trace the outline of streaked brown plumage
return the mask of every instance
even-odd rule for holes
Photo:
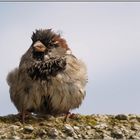
[[[87,73],[85,64],[80,60],[75,57],[71,52],[65,40],[59,35],[55,33],[50,29],[46,29],[44,30],[40,29],[33,33],[32,38],[32,45],[22,57],[19,66],[8,74],[7,79],[8,84],[10,87],[10,94],[11,100],[14,104],[19,112],[21,112],[23,120],[24,122],[24,116],[25,112],[31,112],[39,114],[50,114],[54,115],[63,113],[67,113],[71,110],[79,107],[81,104],[85,96],[85,88],[87,81]]]

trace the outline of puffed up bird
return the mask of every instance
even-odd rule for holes
[[[19,113],[21,113],[23,123],[27,112],[38,114],[48,114],[52,115],[63,114],[68,114],[69,111],[73,109],[78,108],[81,104],[84,98],[86,93],[85,88],[87,81],[87,74],[86,65],[80,60],[75,57],[68,46],[66,40],[62,38],[60,34],[55,33],[52,29],[40,29],[33,32],[31,39],[32,39],[32,43],[30,47],[21,58],[19,66],[9,73],[7,77],[7,82],[10,88],[9,90],[10,94],[11,101],[13,102]]]

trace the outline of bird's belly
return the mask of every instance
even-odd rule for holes
[[[68,80],[68,78],[63,75],[60,75],[60,74],[55,77],[54,76],[48,84],[48,88],[47,89],[51,99],[50,102],[52,108],[52,112],[63,113],[67,112],[71,109],[77,108],[81,105],[83,98],[84,100],[85,93],[83,88],[82,90],[82,86],[81,86],[79,81]]]

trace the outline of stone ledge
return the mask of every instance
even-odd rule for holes
[[[55,117],[51,116],[37,116],[33,115],[26,118],[26,121],[23,125],[20,121],[20,118],[16,115],[1,116],[0,119],[0,139],[69,139],[67,140],[76,139],[140,139],[140,115],[129,114],[129,115],[122,114],[116,115],[84,115],[77,114],[74,118],[70,119],[70,117],[65,123],[64,120],[64,116]]]

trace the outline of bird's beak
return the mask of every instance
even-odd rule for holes
[[[39,41],[35,42],[35,44],[33,46],[35,51],[38,52],[45,52],[46,48],[44,44]]]

